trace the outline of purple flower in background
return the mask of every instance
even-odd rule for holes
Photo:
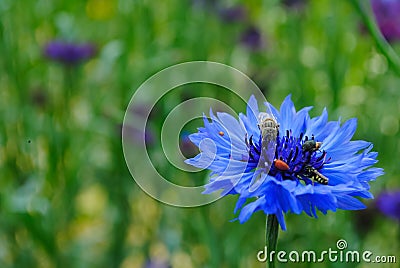
[[[235,6],[233,6],[225,8],[220,8],[218,11],[219,17],[220,17],[222,21],[229,23],[238,22],[244,21],[245,20],[247,16],[247,12],[246,10],[243,6],[239,5]]]
[[[96,49],[94,45],[89,43],[83,43],[81,44],[63,41],[55,40],[57,41],[52,41],[47,44],[44,49],[44,55],[48,58],[61,63],[69,66],[76,65],[85,61],[89,59],[95,55]]]
[[[372,8],[374,14],[378,25],[384,37],[390,42],[400,40],[400,0],[371,0]]]
[[[400,221],[400,191],[395,191],[393,192],[385,192],[380,194],[377,200],[377,206],[380,211],[384,214],[389,217],[397,220]]]
[[[240,41],[244,46],[251,50],[255,51],[261,49],[263,45],[263,41],[262,36],[260,31],[257,27],[253,26],[249,26],[247,29],[246,28],[242,34],[241,33]]]

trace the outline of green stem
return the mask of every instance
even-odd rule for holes
[[[279,228],[279,224],[277,218],[275,214],[270,214],[272,215],[267,215],[266,226],[266,242],[267,250],[266,254],[273,251],[276,252],[277,243]],[[267,268],[274,268],[275,266],[275,261],[276,259],[275,254],[272,254],[272,259],[267,256]]]
[[[382,35],[380,31],[373,18],[373,15],[370,9],[369,3],[367,7],[364,3],[368,1],[352,0],[351,2],[354,6],[360,15],[363,21],[374,40],[378,49],[386,58],[391,68],[400,76],[400,59],[399,57]]]

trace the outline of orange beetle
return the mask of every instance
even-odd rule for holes
[[[281,171],[285,171],[289,170],[289,165],[285,162],[284,161],[279,159],[275,159],[274,162],[275,167],[279,170]]]

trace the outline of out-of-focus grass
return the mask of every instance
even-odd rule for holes
[[[385,168],[385,175],[372,184],[372,192],[377,195],[381,190],[400,187],[398,181],[400,78],[389,68],[387,58],[379,53],[373,40],[368,34],[360,32],[360,17],[352,5],[343,1],[309,1],[303,9],[287,9],[277,1],[250,1],[241,4],[249,11],[245,20],[233,23],[223,22],[207,1],[106,1],[102,0],[74,1],[17,1],[5,0],[0,2],[0,119],[0,267],[142,267],[149,260],[159,259],[177,267],[263,267],[257,262],[256,253],[263,248],[265,216],[260,212],[244,225],[231,221],[236,197],[228,197],[205,207],[186,209],[170,207],[157,202],[142,192],[131,178],[123,158],[120,130],[125,109],[135,89],[151,75],[168,66],[189,60],[211,60],[231,65],[251,76],[264,92],[270,102],[277,106],[289,92],[298,107],[313,105],[315,116],[326,106],[332,119],[358,117],[358,128],[355,138],[372,141],[379,154],[379,166]],[[295,215],[287,216],[288,232],[281,233],[278,248],[289,250],[324,250],[334,246],[338,238],[346,238],[351,249],[370,250],[375,254],[392,255],[399,251],[398,226],[375,211],[369,214],[374,224],[365,232],[360,232],[360,213],[338,211],[316,219]],[[86,63],[71,69],[43,58],[42,47],[52,39],[94,42],[98,47],[98,55]],[[156,161],[161,152],[158,139],[162,121],[173,105],[186,98],[202,95],[219,98],[238,108],[243,107],[233,96],[216,91],[214,87],[203,86],[200,90],[188,87],[166,96],[154,112],[149,125],[156,139],[150,150]],[[264,44],[261,50],[252,51],[239,42],[241,33],[251,24],[260,29]],[[161,158],[163,173],[180,182],[191,180],[196,185],[204,183],[205,173],[191,177],[176,170]],[[324,267],[339,267],[339,264],[324,263]],[[192,123],[185,130],[196,131]],[[400,46],[394,43],[394,50],[399,52]],[[310,267],[310,264],[300,264],[296,267]]]

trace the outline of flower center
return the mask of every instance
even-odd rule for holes
[[[278,135],[276,142],[276,149],[273,162],[269,171],[269,175],[273,176],[278,179],[285,180],[297,180],[304,184],[311,184],[318,183],[326,185],[330,180],[319,172],[323,167],[325,163],[329,161],[326,157],[326,153],[324,150],[320,150],[321,143],[316,141],[314,136],[308,137],[301,133],[299,137],[293,137],[291,130],[287,130],[286,135],[281,137]],[[262,146],[261,136],[258,141],[254,141],[253,137],[247,138],[246,136],[245,140],[249,150],[249,162],[254,163],[258,163],[261,154]]]

